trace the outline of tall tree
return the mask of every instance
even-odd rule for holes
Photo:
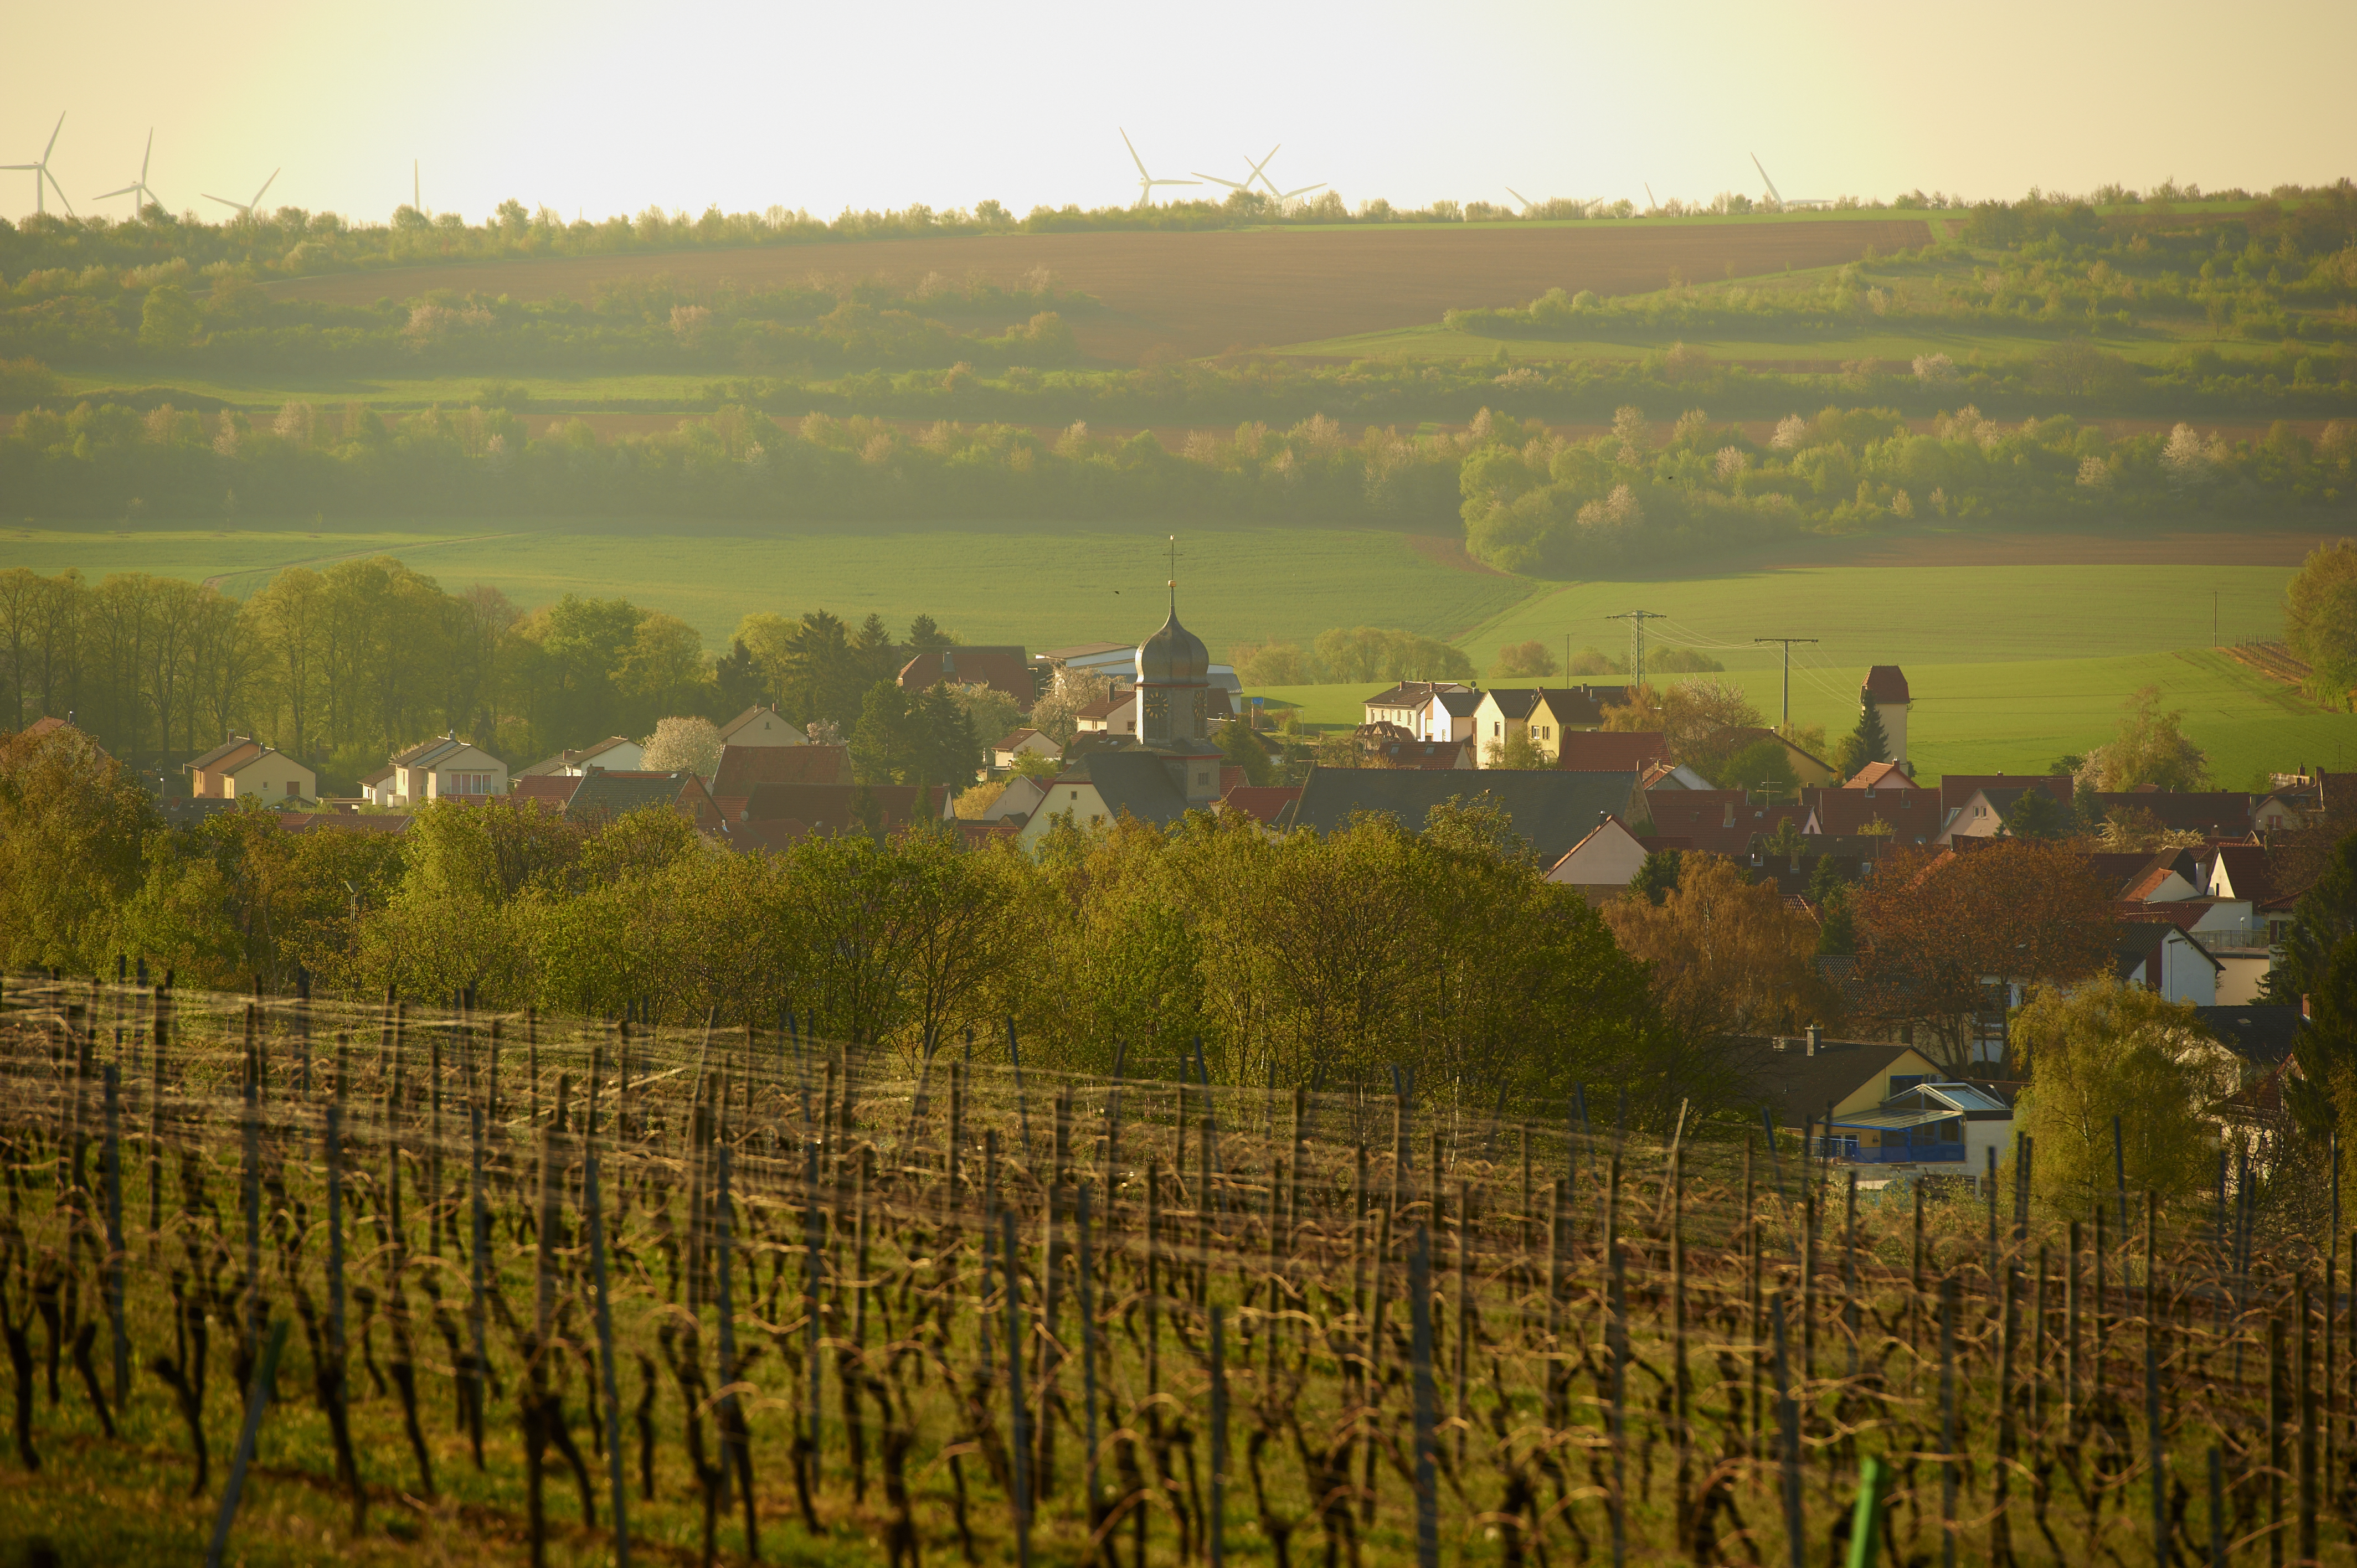
[[[1870,693],[1862,693],[1860,717],[1853,733],[1857,741],[1857,768],[1874,762],[1890,760],[1889,739],[1879,716],[1878,703]]]

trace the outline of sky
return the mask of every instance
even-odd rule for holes
[[[414,159],[425,208],[479,220],[506,197],[592,218],[642,210],[886,208],[1121,204],[1138,195],[1123,127],[1156,177],[1244,176],[1249,161],[1282,145],[1268,171],[1286,188],[1325,181],[1353,205],[1551,197],[1706,199],[1723,190],[1761,193],[1755,153],[1786,198],[1884,197],[1920,188],[1982,198],[2175,179],[2212,188],[2323,183],[2357,170],[2357,102],[2325,62],[2357,58],[2357,5],[2094,4],[1599,5],[1460,0],[1453,5],[1205,1],[1184,7],[906,3],[880,6],[414,0],[396,7],[251,3],[223,7],[124,0],[103,14],[31,6],[12,19],[0,101],[0,163],[32,161],[65,114],[49,164],[76,211],[128,217],[130,198],[93,199],[134,179],[152,125],[150,186],[172,210],[225,214],[206,194],[245,201],[276,170],[265,201],[381,223],[411,195]],[[0,172],[0,216],[33,210],[33,175]]]

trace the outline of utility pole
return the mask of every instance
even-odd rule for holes
[[[1602,618],[1608,619],[1628,620],[1631,624],[1631,655],[1629,682],[1633,687],[1643,682],[1643,627],[1646,620],[1669,618],[1665,614],[1638,610]]]
[[[1790,733],[1790,650],[1793,643],[1815,644],[1820,639],[1813,638],[1790,638],[1755,637],[1754,643],[1779,643],[1782,645],[1782,730]]]

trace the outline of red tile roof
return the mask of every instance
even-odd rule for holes
[[[1889,761],[1869,762],[1841,787],[1846,789],[1895,788],[1911,787],[1915,782],[1901,765]]]
[[[1571,731],[1562,735],[1557,767],[1574,771],[1641,771],[1668,755],[1663,732]]]
[[[1907,681],[1899,666],[1871,666],[1861,689],[1862,696],[1870,695],[1878,705],[1909,703],[1910,700]]]
[[[850,784],[852,774],[847,746],[724,746],[710,787],[715,797],[742,797],[751,794],[755,786],[761,783],[800,783]]]
[[[545,807],[561,811],[568,805],[572,796],[583,781],[582,777],[563,775],[521,776],[511,780],[511,796],[515,799],[533,800]]]
[[[1227,808],[1250,815],[1265,824],[1273,823],[1283,810],[1300,797],[1300,787],[1241,785],[1225,790],[1221,803]]]
[[[1878,820],[1889,823],[1897,842],[1910,843],[1936,837],[1945,820],[1938,790],[1918,788],[1878,788],[1871,789],[1823,789],[1814,791],[1812,805],[1817,832],[1846,836],[1860,833],[1867,824]]]
[[[1011,647],[985,648],[955,648],[921,653],[909,660],[899,671],[899,684],[905,690],[924,690],[944,681],[963,684],[984,684],[1012,698],[1027,713],[1036,700],[1037,692],[1031,662],[1022,649]]]

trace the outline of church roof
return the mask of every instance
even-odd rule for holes
[[[1175,596],[1167,622],[1138,648],[1136,658],[1137,680],[1142,683],[1168,684],[1201,684],[1207,680],[1210,663],[1207,648],[1201,640],[1181,626],[1175,615]]]

